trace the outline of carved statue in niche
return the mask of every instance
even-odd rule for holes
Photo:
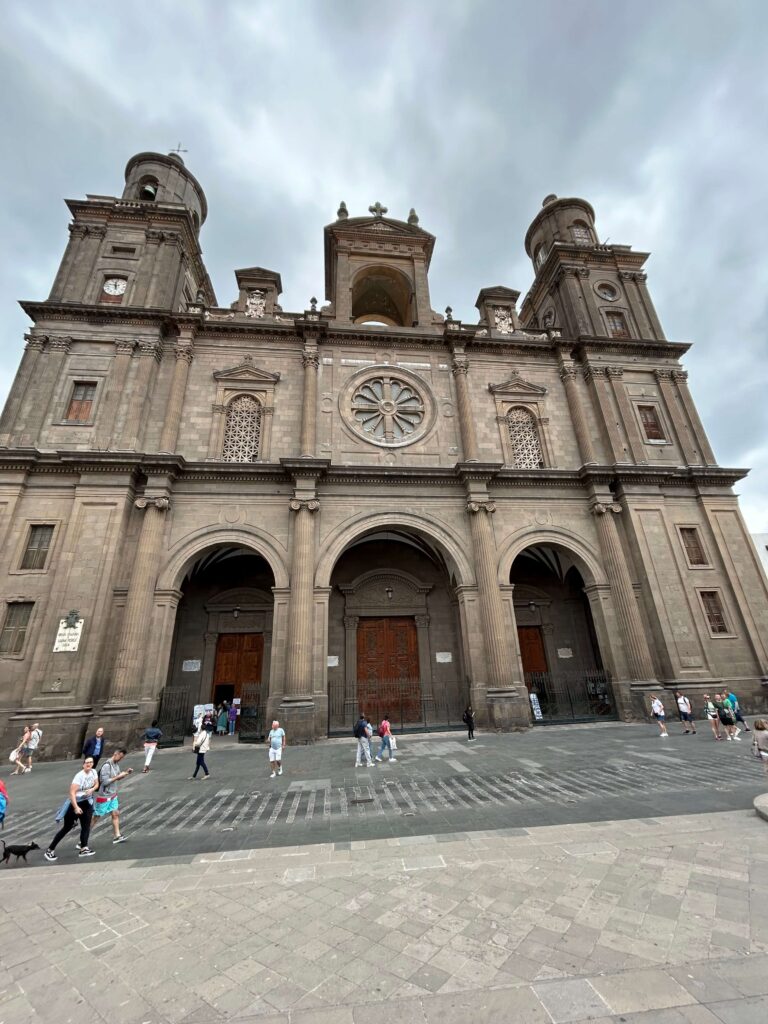
[[[246,317],[255,318],[264,318],[266,310],[266,293],[261,290],[254,290],[248,293],[244,314]]]
[[[508,308],[500,307],[496,307],[494,311],[495,325],[497,330],[503,334],[511,334],[514,330],[514,326],[511,312]]]
[[[555,317],[555,313],[553,309],[548,309],[544,314],[542,320],[542,325],[546,328],[552,327],[554,325]]]

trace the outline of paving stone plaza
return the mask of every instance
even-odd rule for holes
[[[767,785],[748,743],[714,743],[707,732],[659,741],[654,726],[616,724],[538,729],[521,736],[481,735],[469,745],[460,733],[402,737],[397,764],[356,770],[349,740],[286,749],[284,776],[270,780],[264,749],[220,740],[212,745],[209,782],[187,780],[194,760],[189,750],[160,750],[150,776],[134,775],[122,787],[123,828],[130,841],[114,848],[103,824],[92,834],[93,860],[77,862],[74,831],[61,845],[55,866],[30,853],[29,867],[2,867],[0,1022],[205,1024],[228,1020],[310,1024],[500,1022],[556,1024],[585,1020],[657,1024],[756,1024],[768,1020],[768,824],[755,815],[751,802]],[[10,843],[34,839],[44,848],[76,763],[59,761],[7,782],[11,800],[4,838]],[[126,762],[139,769],[141,756],[131,753]]]

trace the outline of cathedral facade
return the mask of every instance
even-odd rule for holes
[[[280,273],[255,266],[236,271],[232,303],[218,304],[198,244],[208,208],[202,188],[178,156],[142,153],[129,160],[122,196],[69,201],[71,235],[48,299],[21,303],[33,324],[0,424],[0,728],[11,745],[28,719],[42,723],[48,756],[77,755],[85,731],[101,723],[110,738],[132,740],[158,714],[170,735],[185,731],[194,705],[235,701],[242,739],[255,738],[277,716],[294,742],[349,732],[360,708],[373,718],[388,712],[397,728],[440,728],[458,724],[468,703],[485,729],[515,730],[539,723],[645,716],[649,693],[683,689],[700,708],[700,694],[728,687],[751,709],[765,708],[768,667],[768,592],[732,488],[746,471],[718,467],[679,364],[689,345],[667,341],[646,286],[645,253],[599,242],[591,206],[582,199],[547,196],[524,238],[536,277],[518,310],[519,293],[501,285],[480,290],[475,324],[432,310],[428,274],[435,242],[413,212],[399,221],[377,202],[365,216],[351,216],[343,203],[325,233],[325,302],[291,314],[280,307]]]

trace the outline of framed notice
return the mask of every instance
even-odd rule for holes
[[[72,626],[71,619],[64,618],[60,620],[53,648],[53,653],[66,652],[77,652],[82,634],[84,619],[79,617]]]

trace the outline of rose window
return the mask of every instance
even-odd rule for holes
[[[423,398],[413,385],[404,379],[394,376],[382,375],[367,380],[357,387],[350,400],[350,411],[357,429],[376,443],[384,445],[402,444],[421,427],[426,415],[426,408]]]

